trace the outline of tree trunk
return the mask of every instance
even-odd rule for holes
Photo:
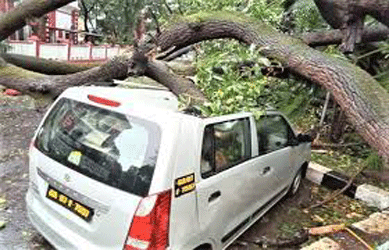
[[[324,87],[332,92],[334,98],[350,120],[356,127],[358,131],[369,144],[377,149],[382,156],[389,158],[389,93],[375,80],[369,74],[358,67],[343,60],[326,55],[309,47],[301,41],[280,33],[268,26],[240,16],[226,15],[204,15],[192,17],[192,21],[177,23],[157,37],[159,46],[163,51],[173,47],[177,50],[203,40],[222,38],[233,38],[247,44],[253,44],[261,47],[260,51],[267,57],[275,58],[289,68],[292,72]]]
[[[332,125],[331,127],[330,138],[332,142],[339,142],[339,141],[344,133],[345,128],[347,124],[347,121],[343,111],[341,110],[338,111],[335,107]]]
[[[38,18],[49,12],[57,9],[75,0],[52,0],[48,1],[44,0],[27,0],[29,1],[24,1],[20,4],[14,9],[0,15],[0,41],[5,39],[17,30],[22,28],[30,21],[34,18]]]

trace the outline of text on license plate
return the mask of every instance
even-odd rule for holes
[[[92,208],[90,208],[75,200],[69,197],[61,192],[50,186],[49,185],[47,192],[46,197],[52,200],[66,208],[82,218],[87,221],[90,221],[92,217],[94,212]]]

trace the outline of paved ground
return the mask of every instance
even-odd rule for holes
[[[27,249],[32,247],[28,245],[31,239],[37,234],[32,228],[26,217],[24,196],[28,187],[28,161],[27,152],[30,140],[37,125],[42,116],[42,114],[35,111],[8,107],[3,106],[1,110],[0,128],[0,198],[6,199],[0,210],[0,220],[7,223],[5,227],[0,233],[0,249]]]

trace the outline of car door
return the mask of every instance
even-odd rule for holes
[[[294,176],[293,170],[294,163],[293,152],[294,148],[291,143],[294,137],[294,134],[286,120],[279,114],[272,114],[263,116],[256,121],[258,145],[258,151],[259,155],[258,164],[262,167],[261,172],[262,170],[263,177],[266,181],[266,186],[262,189],[262,200],[269,200],[284,192],[290,183],[290,178]]]
[[[256,180],[252,172],[254,164],[251,152],[252,146],[250,125],[250,121],[249,117],[244,117],[229,116],[222,118],[212,118],[208,120],[204,127],[203,134],[203,141],[200,168],[201,177],[196,187],[198,203],[198,212],[199,222],[201,230],[207,237],[211,237],[217,241],[217,245],[220,246],[227,243],[230,238],[244,226],[254,209],[256,195],[256,191],[251,184]]]

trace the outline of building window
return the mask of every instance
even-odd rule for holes
[[[63,38],[63,31],[62,30],[58,30],[58,38]]]

